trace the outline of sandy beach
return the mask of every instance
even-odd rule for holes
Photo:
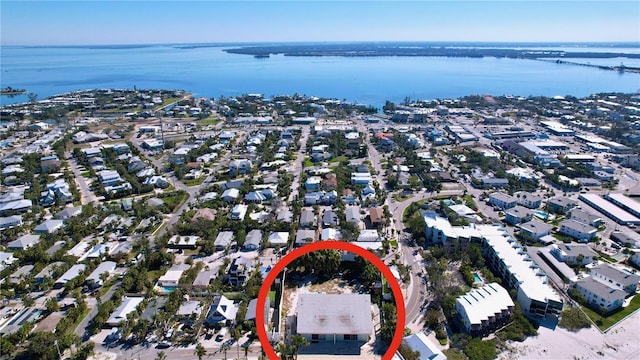
[[[539,335],[528,339],[521,343],[513,342],[508,345],[511,349],[500,354],[497,358],[502,360],[513,359],[579,359],[583,360],[590,359],[640,359],[640,311],[635,314],[610,330],[605,335],[593,326],[588,329],[583,329],[578,332],[573,332],[558,327],[554,330],[542,327],[538,328]]]

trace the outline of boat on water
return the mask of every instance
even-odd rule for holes
[[[6,87],[0,90],[0,94],[3,95],[12,95],[23,94],[27,92],[26,89],[16,89],[9,86]]]

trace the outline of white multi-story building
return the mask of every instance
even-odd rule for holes
[[[461,321],[467,332],[473,335],[485,335],[508,322],[515,306],[507,290],[496,283],[490,283],[461,296],[456,299],[456,309]]]
[[[590,225],[576,221],[577,220],[568,219],[561,222],[559,232],[566,235],[570,236],[581,242],[587,242],[591,239],[595,237],[597,233],[597,229]]]

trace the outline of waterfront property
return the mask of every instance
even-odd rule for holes
[[[456,299],[456,309],[466,332],[472,335],[486,335],[508,322],[515,306],[506,289],[496,283],[490,283],[461,296]]]

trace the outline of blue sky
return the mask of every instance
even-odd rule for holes
[[[583,42],[640,41],[640,1],[471,1],[260,1],[256,2],[246,1],[56,1],[0,0],[0,39],[2,45],[58,45],[226,42],[301,41],[489,41],[524,42],[528,41]]]

